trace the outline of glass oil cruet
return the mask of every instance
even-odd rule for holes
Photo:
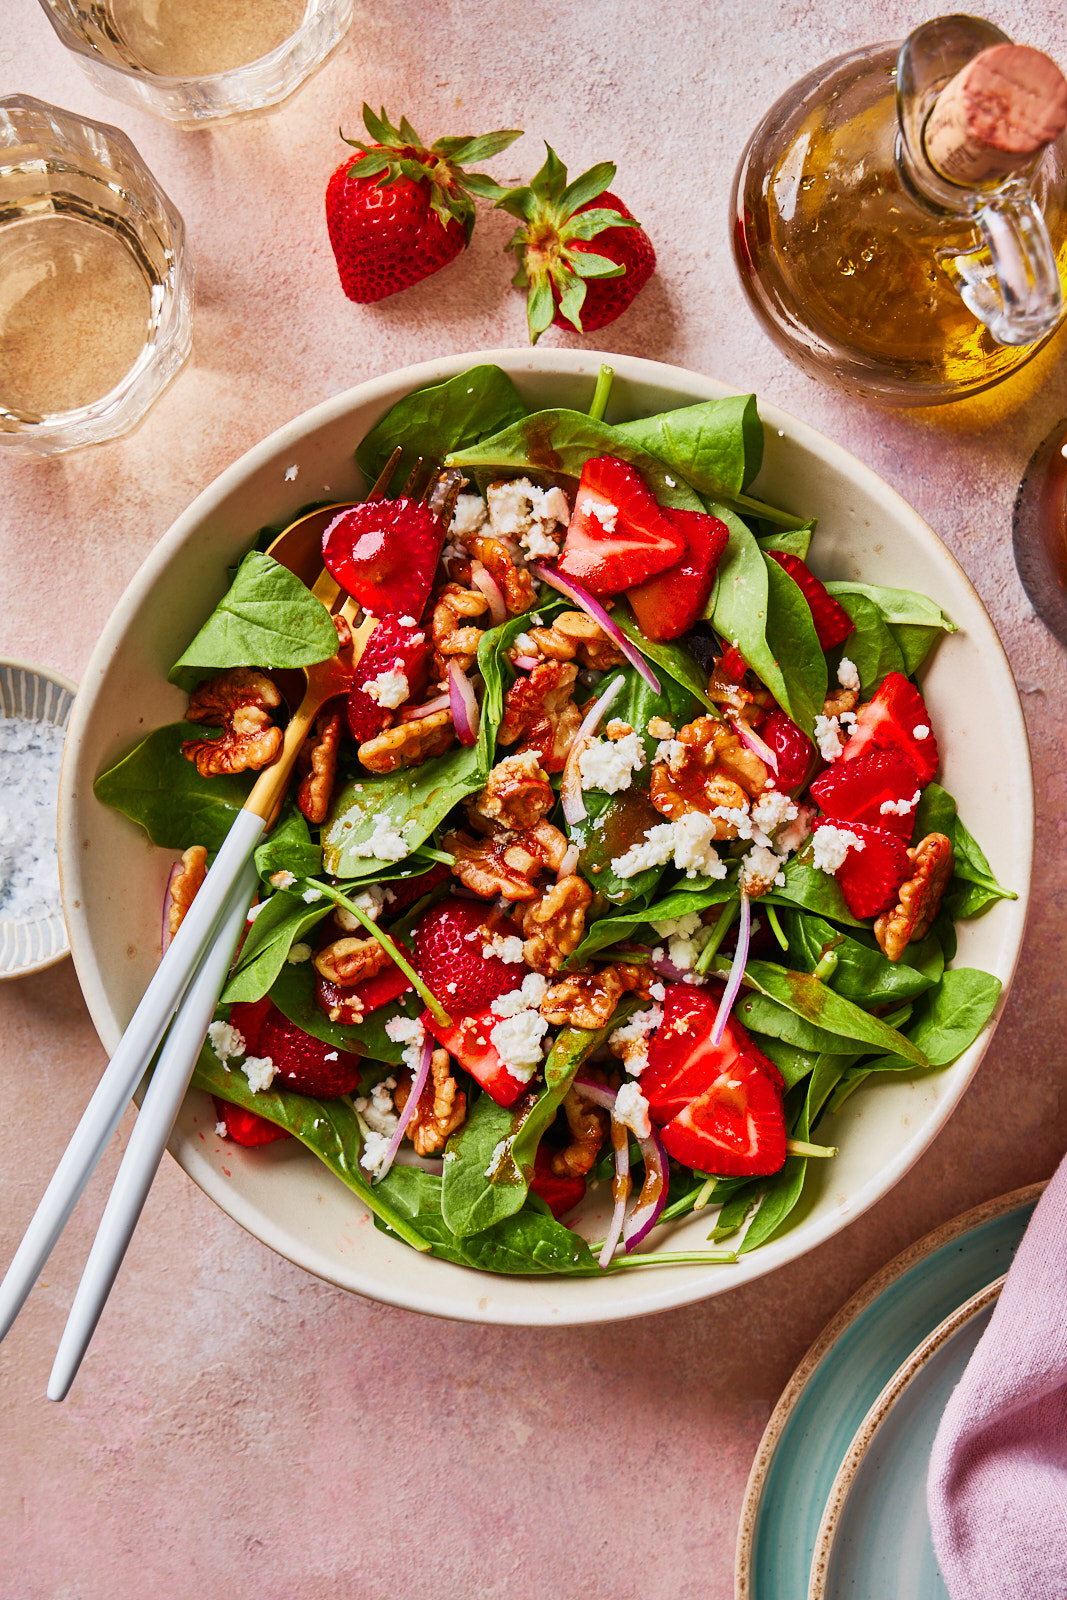
[[[878,45],[835,58],[799,82],[769,111],[752,136],[738,166],[732,202],[735,256],[747,296],[770,337],[811,376],[891,405],[932,405],[978,393],[1020,368],[1063,322],[1067,263],[1067,87],[1054,64],[1037,51],[1013,47],[1005,33],[982,19],[952,15],[925,23],[900,46]],[[987,87],[990,65],[1009,72],[994,82],[1014,99],[1025,129],[974,136],[974,84]]]

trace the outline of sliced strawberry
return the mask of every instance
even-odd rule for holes
[[[241,1146],[256,1147],[292,1137],[288,1131],[253,1112],[229,1103],[217,1096],[213,1096],[217,1119],[225,1126],[226,1136]]]
[[[843,643],[854,630],[855,624],[837,600],[833,598],[801,559],[791,553],[774,550],[767,552],[797,584],[809,606],[821,648],[825,651]]]
[[[388,714],[396,705],[410,700],[419,703],[427,687],[431,647],[425,631],[389,615],[378,621],[356,666],[347,704],[348,725],[353,736],[359,744],[377,736],[390,720]],[[407,688],[400,703],[396,699],[396,692],[403,691],[405,681]],[[389,674],[398,674],[398,682],[389,681]]]
[[[616,595],[675,564],[685,553],[685,535],[668,517],[635,469],[617,458],[606,456],[592,458],[584,464],[558,569],[600,597]]]
[[[412,983],[395,963],[389,960],[378,973],[354,985],[346,986],[336,984],[316,973],[315,992],[316,1002],[331,1019],[344,1025],[358,1025],[366,1016],[414,988]]]
[[[873,749],[868,753],[847,761],[839,760],[823,772],[811,785],[811,796],[831,819],[848,822],[860,822],[899,835],[905,842],[910,838],[920,792],[912,762],[894,751]]]
[[[919,692],[902,673],[894,672],[888,675],[870,701],[859,710],[853,731],[842,753],[842,760],[851,761],[876,749],[897,751],[907,757],[916,772],[921,788],[931,781],[937,769],[939,757],[926,706]]]
[[[757,1060],[742,1054],[720,1070],[706,1091],[685,1108],[663,1129],[663,1145],[670,1155],[692,1169],[720,1176],[764,1176],[779,1171],[786,1158],[786,1127],[781,1092]]]
[[[663,1005],[663,1020],[649,1042],[648,1064],[641,1076],[641,1090],[649,1104],[650,1117],[658,1124],[668,1123],[693,1101],[706,1092],[724,1070],[744,1056],[757,1062],[780,1091],[782,1081],[776,1067],[757,1050],[741,1023],[733,1018],[728,1021],[719,1047],[711,1045],[711,1034],[722,993],[720,986],[699,989],[683,983],[669,983]]]
[[[677,638],[690,629],[702,613],[710,593],[718,565],[729,538],[729,531],[720,519],[705,513],[665,508],[665,515],[684,536],[687,549],[681,559],[665,570],[628,591],[627,596],[643,634],[650,640],[665,641]]]
[[[488,1008],[463,1017],[447,1028],[438,1022],[428,1010],[422,1014],[421,1021],[434,1038],[472,1076],[497,1104],[505,1107],[513,1104],[528,1087],[526,1083],[516,1078],[503,1061],[491,1039],[491,1033],[501,1019]]]
[[[718,664],[716,675],[721,681],[738,684],[742,682],[748,669],[745,660],[736,646],[729,646],[724,652]]]
[[[323,536],[323,562],[333,577],[366,610],[379,617],[410,615],[418,620],[429,596],[444,534],[440,518],[423,503],[406,498],[390,500],[378,498],[343,511],[328,525]]]
[[[814,834],[827,827],[845,828],[860,841],[860,847],[850,845],[843,861],[834,874],[850,911],[858,918],[874,918],[894,903],[898,891],[911,869],[904,841],[896,834],[885,829],[851,821],[846,824],[822,817],[816,824]]]
[[[241,1002],[233,1003],[230,1008],[230,1023],[242,1034],[248,1054],[259,1055],[263,1053],[260,1047],[262,1029],[273,1007],[269,996],[263,996],[260,1000],[253,1002]]]
[[[361,1056],[338,1048],[303,1031],[273,1006],[260,1030],[258,1052],[272,1061],[276,1071],[275,1087],[323,1099],[351,1093],[359,1084],[361,1077]]]
[[[770,712],[758,726],[759,735],[775,754],[778,761],[777,775],[772,773],[775,788],[784,793],[791,793],[802,785],[811,771],[815,757],[815,752],[811,742],[798,726],[781,710],[776,708]]]
[[[454,1016],[481,1011],[499,996],[519,986],[528,971],[523,963],[506,962],[494,953],[482,954],[495,936],[518,937],[515,925],[492,910],[486,903],[449,896],[432,907],[419,922],[414,935],[414,963],[420,975],[448,1011]]]
[[[554,1217],[558,1220],[574,1209],[584,1197],[586,1190],[586,1179],[582,1176],[560,1177],[552,1171],[550,1153],[540,1146],[536,1154],[534,1171],[529,1184],[530,1191],[538,1195],[549,1207]]]

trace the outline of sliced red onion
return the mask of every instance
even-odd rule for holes
[[[565,575],[538,562],[530,562],[530,570],[543,581],[570,599],[597,622],[599,626],[657,694],[661,693],[661,684],[641,654],[613,620],[600,602],[582,586]]]
[[[600,722],[624,685],[625,680],[621,675],[614,678],[588,711],[571,744],[561,781],[561,799],[564,818],[572,826],[584,819],[587,814],[582,792],[579,758],[596,731]]]
[[[448,666],[449,690],[449,703],[457,735],[462,745],[471,746],[477,741],[480,711],[474,688],[470,680],[453,659]]]
[[[577,845],[570,844],[564,854],[557,873],[557,883],[576,874],[579,860],[579,850]]]
[[[175,881],[182,871],[182,863],[178,862],[173,865],[169,874],[163,898],[161,940],[162,953],[165,954],[172,940],[169,915],[172,904],[172,888]]]
[[[615,1176],[613,1184],[614,1208],[610,1225],[599,1259],[599,1264],[602,1269],[609,1265],[621,1235],[630,1188],[629,1175],[629,1129],[612,1119],[612,1136],[615,1158]]]
[[[574,1086],[581,1094],[586,1099],[600,1107],[613,1113],[616,1100],[616,1091],[608,1088],[604,1085],[588,1078],[579,1076],[574,1079]]]
[[[730,975],[717,1012],[711,1035],[711,1044],[717,1048],[721,1042],[731,1010],[740,989],[749,950],[751,930],[751,911],[749,896],[742,889],[739,930]]]
[[[431,715],[438,711],[450,708],[450,694],[445,692],[440,694],[430,701],[417,706],[404,706],[399,713],[399,722],[404,723],[420,719]]]
[[[471,582],[485,596],[489,603],[489,612],[491,623],[495,628],[507,620],[507,608],[504,594],[499,585],[484,565],[478,561],[473,561],[471,567]]]
[[[375,1180],[379,1182],[386,1176],[396,1156],[405,1132],[414,1114],[429,1076],[433,1050],[433,1041],[429,1034],[424,1034],[418,1066],[414,1074],[408,1099],[399,1117],[397,1125]]]
[[[778,771],[778,758],[774,751],[742,719],[730,717],[730,722],[739,738],[746,748],[758,756],[777,777]]]
[[[658,1132],[654,1127],[648,1138],[639,1140],[645,1168],[645,1178],[636,1204],[625,1223],[623,1236],[626,1253],[641,1242],[656,1223],[665,1206],[668,1188],[668,1170],[667,1155]]]
[[[665,957],[657,958],[653,957],[649,963],[652,970],[658,975],[673,981],[678,981],[682,982],[693,979],[694,975],[692,969],[683,969]]]
[[[534,670],[541,663],[538,657],[524,656],[512,658],[512,665],[520,670],[529,672]]]

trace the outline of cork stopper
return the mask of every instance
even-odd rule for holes
[[[944,177],[965,187],[1004,177],[1028,165],[1037,151],[1057,137],[1067,125],[1067,81],[1054,62],[1042,52],[1029,47],[1000,43],[977,54],[942,90],[927,121],[924,137],[927,160]]]

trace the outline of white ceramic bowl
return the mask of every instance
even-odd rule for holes
[[[533,406],[587,406],[602,358],[616,369],[612,415],[641,415],[728,393],[722,385],[694,373],[626,356],[547,348],[451,356],[370,381],[307,412],[246,454],[201,494],[162,539],[120,600],[86,670],[72,720],[61,789],[60,854],[72,951],[92,1017],[106,1048],[113,1049],[158,960],[159,907],[172,856],[153,848],[139,829],[92,797],[92,779],[150,729],[182,716],[186,697],[165,682],[168,669],[226,588],[225,572],[263,524],[283,522],[311,499],[360,493],[353,448],[383,411],[412,389],[441,381],[479,362],[498,361]],[[284,1256],[338,1286],[396,1305],[474,1322],[544,1325],[604,1321],[653,1312],[725,1291],[803,1255],[870,1207],[898,1181],[942,1128],[980,1063],[989,1030],[950,1068],[924,1075],[907,1073],[853,1093],[831,1133],[841,1155],[817,1168],[791,1231],[732,1266],[651,1268],[593,1279],[510,1278],[478,1273],[421,1255],[379,1232],[358,1200],[294,1141],[247,1152],[215,1137],[213,1108],[205,1095],[189,1095],[171,1142],[172,1152],[192,1178],[238,1222]],[[943,758],[944,779],[1000,878],[1020,895],[960,929],[958,963],[982,967],[1010,983],[1022,940],[1032,859],[1033,799],[1028,743],[1012,675],[994,628],[967,577],[924,521],[876,475],[812,428],[769,405],[760,405],[766,429],[766,460],[753,492],[820,520],[813,564],[821,574],[919,590],[933,597],[961,628],[939,647],[923,680]],[[701,1248],[709,1227],[705,1215],[663,1231],[672,1248]]]

